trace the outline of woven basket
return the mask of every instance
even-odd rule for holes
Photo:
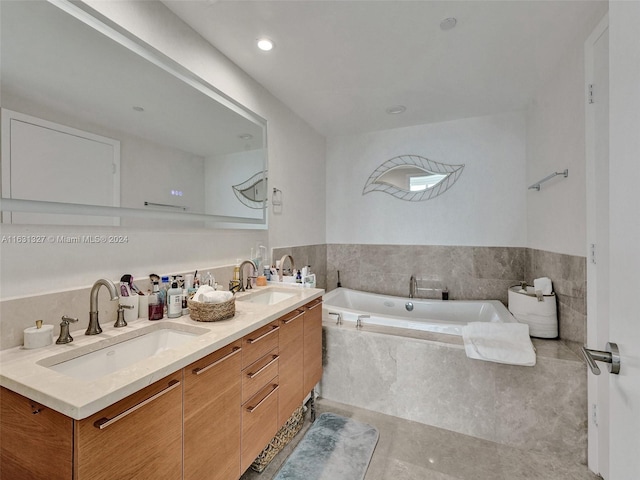
[[[295,436],[301,429],[304,423],[305,415],[305,408],[301,404],[293,413],[287,421],[280,429],[269,443],[258,456],[251,465],[251,469],[259,473],[263,471],[273,459]]]
[[[199,302],[191,300],[187,301],[191,319],[202,322],[212,322],[224,320],[233,317],[235,314],[235,295],[230,301],[215,304]]]

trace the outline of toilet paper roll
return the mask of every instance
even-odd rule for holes
[[[124,317],[126,322],[130,322],[135,320],[138,318],[139,308],[139,295],[133,295],[128,297],[122,296],[120,297],[119,302],[122,305],[126,305],[134,307],[129,309],[124,309]]]
[[[44,325],[39,330],[36,326],[24,329],[24,349],[32,349],[44,347],[53,344],[53,325]]]
[[[149,296],[145,295],[138,295],[139,308],[138,317],[140,318],[144,318],[144,319],[148,318],[148,308]]]

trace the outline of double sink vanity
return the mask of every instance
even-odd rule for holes
[[[8,478],[91,480],[122,478],[151,479],[209,479],[231,480],[239,478],[309,394],[322,375],[322,289],[271,286],[236,295],[236,316],[220,322],[195,322],[189,316],[152,322],[141,318],[122,328],[105,327],[102,334],[93,336],[77,335],[72,343],[31,350],[16,347],[0,353],[1,412],[0,421],[2,475]]]

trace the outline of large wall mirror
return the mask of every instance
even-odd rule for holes
[[[266,228],[267,156],[266,121],[229,99],[173,61],[111,25],[105,24],[72,2],[0,1],[2,142],[2,200],[3,222],[34,224],[60,224],[155,225],[167,217],[196,226],[255,228]]]

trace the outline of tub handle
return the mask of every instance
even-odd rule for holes
[[[358,329],[362,328],[363,324],[362,325],[362,320],[366,318],[370,318],[370,315],[366,314],[361,314],[363,315],[358,315],[356,323],[356,328]]]
[[[581,347],[581,351],[589,367],[594,375],[600,375],[601,371],[597,364],[594,362],[599,361],[604,362],[609,364],[608,368],[610,373],[615,374],[619,374],[620,368],[620,356],[618,347],[616,343],[608,342],[606,345],[606,351],[592,350],[585,347]]]
[[[336,315],[336,325],[341,325],[342,323],[342,317],[341,313],[337,312],[328,312],[328,315]]]

